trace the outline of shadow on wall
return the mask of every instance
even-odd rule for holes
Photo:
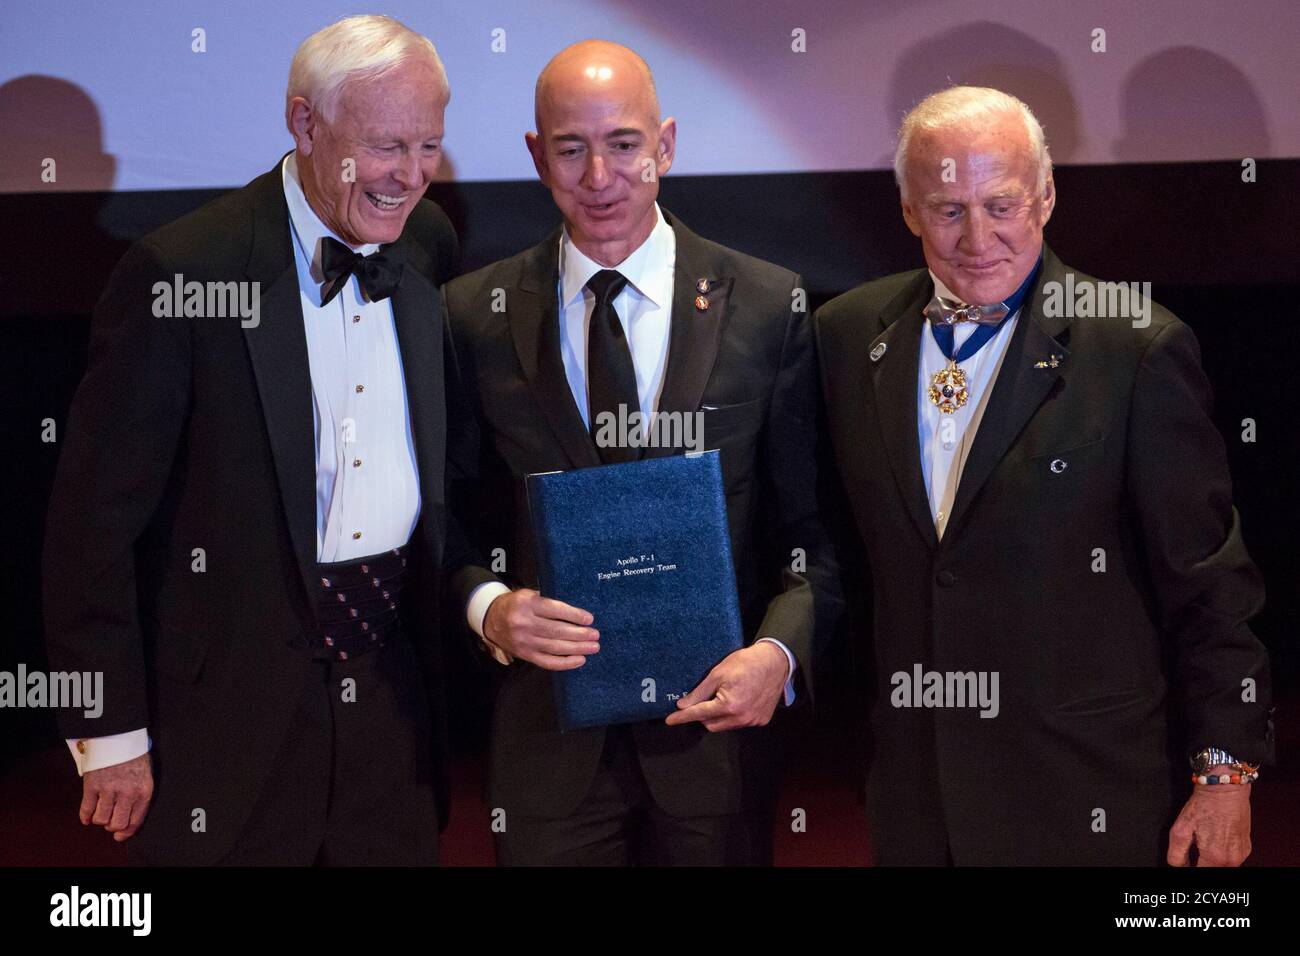
[[[0,85],[0,128],[6,131],[0,141],[0,192],[61,191],[107,191],[113,187],[116,168],[115,158],[103,152],[102,128],[97,106],[83,89],[65,80],[49,76],[26,75]],[[52,160],[55,182],[46,182],[42,175]]]
[[[1127,77],[1122,88],[1122,137],[1114,144],[1113,157],[1123,162],[1235,159],[1267,155],[1271,144],[1263,106],[1246,76],[1231,62],[1209,50],[1186,46],[1166,49],[1145,58]]]
[[[0,315],[50,315],[83,313],[102,289],[82,289],[67,281],[69,274],[92,278],[98,286],[128,245],[110,235],[103,225],[105,208],[115,180],[116,158],[104,152],[102,126],[98,108],[86,91],[65,79],[29,74],[0,85],[0,172],[0,192],[16,193],[5,206],[13,211],[13,221],[22,224],[24,241],[12,250],[7,276],[22,278],[0,280]],[[66,194],[52,206],[47,197],[54,192]],[[50,268],[52,258],[65,267]]]
[[[1072,207],[1067,189],[1061,190],[1053,226],[1069,237],[1070,251],[1078,265],[1119,259],[1125,271],[1105,279],[1170,281],[1171,268],[1192,284],[1220,272],[1224,258],[1239,260],[1238,281],[1266,283],[1296,281],[1293,239],[1300,227],[1300,215],[1289,195],[1291,178],[1284,174],[1281,161],[1259,160],[1271,147],[1264,107],[1246,76],[1233,63],[1205,49],[1185,46],[1161,50],[1143,59],[1124,79],[1119,106],[1123,129],[1112,150],[1117,162],[1140,165],[1114,166],[1103,203],[1086,210]],[[1244,158],[1258,159],[1253,182],[1242,179]],[[1056,177],[1062,186],[1067,174]]]
[[[927,95],[954,85],[969,85],[995,88],[1015,96],[1028,104],[1044,129],[1054,163],[1069,163],[1076,154],[1079,141],[1078,112],[1075,99],[1066,81],[1063,66],[1056,52],[1024,33],[995,22],[983,21],[963,25],[922,40],[903,50],[890,83],[887,101],[889,127],[896,131],[908,111]],[[883,167],[893,168],[893,153],[875,158]]]

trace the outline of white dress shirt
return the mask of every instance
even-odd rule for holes
[[[390,299],[368,302],[353,275],[335,298],[322,308],[321,245],[326,236],[338,238],[311,209],[300,183],[293,153],[282,164],[282,181],[289,214],[311,378],[316,459],[316,558],[322,562],[345,561],[406,545],[418,519],[420,505],[419,483],[400,352]],[[80,774],[134,759],[150,750],[151,741],[144,728],[106,737],[67,740]],[[379,246],[369,243],[353,250],[366,256]]]
[[[322,308],[321,248],[325,237],[337,238],[310,208],[298,179],[293,153],[284,162],[284,186],[295,241],[294,246],[312,384],[316,455],[317,559],[322,562],[347,561],[406,545],[418,519],[420,507],[419,482],[401,358],[390,299],[368,302],[354,275],[334,299]],[[367,256],[379,248],[375,243],[353,250]]]
[[[605,267],[583,254],[564,229],[560,241],[557,289],[561,327],[560,346],[562,364],[576,405],[586,426],[590,427],[589,397],[587,387],[587,337],[596,302],[594,294],[584,287],[596,273],[607,268],[615,269],[629,281],[612,302],[624,330],[633,362],[643,425],[648,424],[649,416],[657,410],[666,371],[670,338],[676,245],[675,234],[655,204],[656,223],[647,239],[616,266]],[[483,638],[483,623],[490,603],[509,589],[496,581],[476,587],[468,602],[467,617],[472,628]],[[785,695],[787,706],[794,701],[793,676],[798,663],[787,647],[777,639],[764,637],[785,652],[789,666]],[[509,663],[509,656],[489,642],[488,648],[500,663]]]
[[[1019,316],[1019,310],[973,355],[958,364],[965,374],[969,398],[965,406],[946,416],[929,400],[928,391],[933,376],[948,366],[948,360],[934,339],[929,318],[922,325],[917,398],[919,439],[922,471],[937,536],[941,539],[950,515],[963,468]],[[959,350],[980,325],[962,321],[954,326],[954,349]],[[957,299],[938,278],[931,274],[937,296]]]

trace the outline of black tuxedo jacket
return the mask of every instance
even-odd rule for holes
[[[817,398],[816,367],[807,317],[792,294],[802,286],[796,274],[702,239],[664,212],[677,237],[669,352],[659,411],[703,414],[705,448],[719,448],[742,615],[748,639],[777,637],[794,653],[809,697],[815,644],[836,611],[838,591],[818,513],[816,486]],[[522,478],[529,473],[597,466],[602,463],[570,390],[561,362],[557,231],[536,247],[449,283],[444,291],[451,332],[449,394],[458,391],[467,413],[451,415],[466,433],[452,439],[450,453],[467,473],[477,461],[476,545],[484,555],[502,547],[513,583],[538,586]],[[593,778],[606,734],[604,728],[557,732],[550,673],[518,660],[504,670],[494,709],[489,779],[491,806],[530,815],[562,817],[579,805]],[[752,729],[710,735],[699,723],[676,728],[649,721],[633,727],[642,770],[660,807],[675,816],[724,814],[741,806],[740,741]],[[808,566],[802,575],[790,570],[792,548],[803,548]],[[694,306],[700,278],[710,279],[707,311]],[[462,574],[460,606],[483,575]],[[651,448],[646,456],[680,453],[681,449]]]
[[[231,846],[266,779],[311,669],[309,648],[319,640],[309,593],[316,584],[315,463],[311,380],[289,218],[278,163],[270,172],[139,241],[121,260],[93,316],[89,367],[73,401],[50,504],[44,560],[44,607],[50,659],[53,669],[104,671],[103,716],[85,720],[79,711],[60,714],[66,737],[99,737],[147,727],[152,737],[156,791],[148,818],[131,843],[143,856],[182,864],[215,861]],[[421,200],[405,227],[408,261],[393,301],[420,480],[421,517],[411,545],[408,632],[421,655],[432,709],[440,715],[439,670],[431,603],[436,600],[436,569],[463,558],[445,549],[443,338],[438,284],[446,278],[455,255],[455,233],[437,205]],[[186,280],[260,282],[260,323],[243,329],[238,318],[157,318],[153,310],[155,281],[171,284],[178,273]],[[197,806],[207,810],[207,833],[176,843]],[[448,810],[439,732],[435,735],[440,811]]]
[[[1041,273],[1017,323],[964,468],[944,537],[937,542],[922,477],[917,421],[918,369],[924,307],[934,291],[926,269],[868,283],[828,303],[814,318],[826,406],[838,466],[872,573],[877,695],[874,711],[876,756],[870,784],[874,845],[881,863],[943,863],[947,847],[956,864],[1156,864],[1163,861],[1165,830],[1190,790],[1187,754],[1208,745],[1223,747],[1242,760],[1271,759],[1267,655],[1246,624],[1262,604],[1262,581],[1242,542],[1222,439],[1208,415],[1211,398],[1193,333],[1157,304],[1145,329],[1121,318],[1071,318],[1044,314],[1044,287],[1072,271],[1046,249]],[[989,720],[970,708],[893,707],[891,676],[919,664],[928,672],[999,672],[1000,713]]]

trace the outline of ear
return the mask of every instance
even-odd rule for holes
[[[676,131],[675,118],[669,117],[662,122],[659,131],[659,139],[656,158],[657,173],[661,177],[670,171],[675,155]]]
[[[903,215],[906,224],[914,236],[921,237],[921,232],[920,221],[916,211],[910,202],[900,194],[900,202]]]
[[[289,131],[294,139],[297,151],[303,155],[310,155],[317,130],[317,117],[311,105],[305,98],[299,96],[291,99],[286,110],[286,121]]]
[[[525,144],[530,154],[540,181],[549,188],[549,172],[545,154],[544,145],[539,134],[531,131],[525,133]]]
[[[1049,171],[1045,181],[1043,193],[1041,199],[1039,229],[1043,228],[1047,223],[1053,212],[1056,198],[1052,173]]]

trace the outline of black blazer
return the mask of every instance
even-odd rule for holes
[[[946,846],[957,864],[1157,864],[1163,861],[1167,825],[1190,792],[1188,754],[1215,745],[1249,761],[1272,759],[1267,655],[1246,624],[1262,605],[1262,581],[1241,540],[1222,439],[1208,415],[1211,397],[1192,332],[1154,303],[1148,328],[1135,329],[1128,319],[1047,317],[1042,287],[1072,271],[1046,249],[1041,274],[1015,329],[963,472],[944,538],[937,542],[920,468],[916,397],[923,309],[934,289],[925,269],[868,283],[828,303],[814,318],[826,406],[838,465],[872,572],[877,696],[873,715],[877,750],[871,781],[873,843],[881,863],[944,863]],[[923,670],[1000,672],[1000,714],[987,720],[974,709],[893,707],[891,674]],[[1254,702],[1242,702],[1245,678],[1257,684]]]
[[[769,636],[781,639],[799,660],[805,695],[810,695],[814,648],[840,600],[819,513],[816,488],[817,396],[816,370],[807,316],[792,293],[802,285],[796,274],[703,240],[664,212],[677,237],[669,352],[659,411],[703,412],[705,448],[719,448],[742,614],[748,640]],[[478,550],[505,549],[508,575],[515,583],[536,588],[534,551],[521,478],[529,473],[597,466],[601,461],[571,394],[559,354],[558,231],[534,248],[449,283],[444,290],[451,334],[449,391],[457,391],[467,413],[451,415],[466,431],[452,439],[450,453],[468,473],[478,463],[474,515]],[[506,668],[495,702],[489,777],[490,805],[532,815],[565,816],[579,804],[593,778],[606,734],[601,728],[558,733],[549,672],[518,660]],[[739,740],[748,730],[709,734],[700,724],[669,728],[657,721],[633,725],[641,766],[659,806],[678,816],[733,813],[741,801]],[[800,575],[788,569],[793,548],[805,549],[808,569]],[[694,307],[700,278],[710,279],[707,311]],[[462,576],[461,603],[482,576]],[[504,312],[494,311],[495,289],[504,291]],[[680,449],[651,448],[647,456],[680,453]]]
[[[119,263],[93,315],[89,367],[72,403],[49,509],[44,563],[44,610],[51,668],[104,671],[103,716],[86,720],[79,711],[60,714],[61,731],[66,737],[105,736],[147,726],[153,739],[155,794],[146,823],[131,840],[135,851],[175,863],[206,863],[229,849],[272,767],[311,665],[309,643],[318,640],[308,589],[315,585],[315,462],[311,381],[289,218],[278,163],[270,172],[137,242]],[[408,262],[393,301],[420,478],[421,516],[411,548],[412,597],[436,600],[436,568],[465,556],[445,553],[443,339],[438,283],[446,278],[455,255],[455,233],[437,205],[421,200],[400,241],[408,246]],[[260,282],[260,324],[243,329],[238,318],[156,318],[152,285],[180,273],[187,280]],[[428,608],[412,601],[407,632],[421,652],[435,714],[442,700],[433,620]],[[194,807],[207,810],[207,833],[188,842],[167,837],[187,833]],[[447,811],[445,776],[439,768],[439,808]],[[198,548],[207,570],[194,571]]]

